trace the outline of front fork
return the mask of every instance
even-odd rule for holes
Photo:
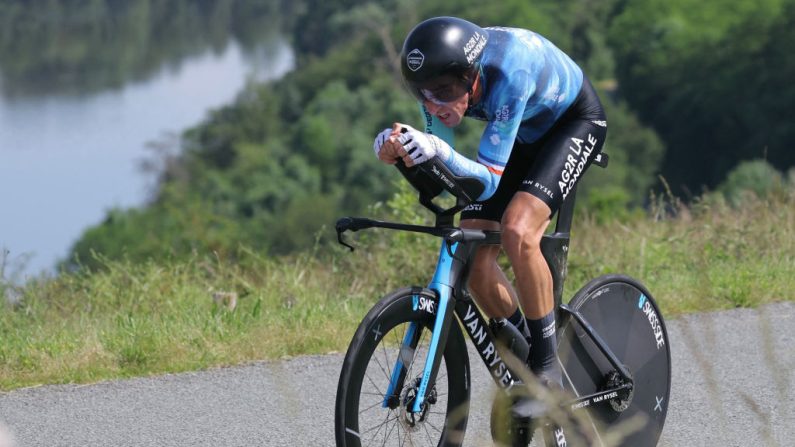
[[[438,296],[438,304],[430,344],[423,371],[415,400],[407,411],[411,413],[420,413],[427,398],[428,387],[435,382],[443,355],[450,329],[453,323],[454,305],[452,305],[452,287],[457,271],[461,264],[460,260],[454,254],[460,244],[443,240],[435,274],[429,286]],[[405,381],[407,368],[413,358],[422,328],[418,322],[411,322],[400,347],[400,353],[391,373],[389,385],[383,401],[383,407],[392,407],[396,401]]]

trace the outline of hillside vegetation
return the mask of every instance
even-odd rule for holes
[[[188,259],[195,253],[232,257],[241,243],[269,256],[294,253],[315,247],[317,230],[341,213],[360,213],[370,204],[388,199],[396,171],[377,162],[371,151],[373,135],[396,120],[421,126],[418,108],[401,84],[396,58],[406,32],[422,18],[443,14],[461,15],[480,24],[526,27],[544,34],[575,59],[600,91],[608,114],[609,130],[605,150],[611,154],[611,170],[591,174],[579,195],[584,207],[608,205],[620,210],[648,206],[649,190],[662,191],[658,176],[666,178],[673,193],[689,201],[718,186],[743,161],[763,159],[782,172],[795,165],[795,153],[790,148],[795,129],[787,120],[795,103],[795,53],[790,51],[795,15],[795,0],[734,0],[714,3],[691,0],[586,1],[582,0],[501,1],[496,4],[466,0],[451,2],[421,2],[410,0],[352,0],[279,2],[272,0],[264,4],[291,3],[280,22],[296,53],[296,69],[276,82],[249,85],[234,103],[214,111],[204,122],[183,134],[175,149],[151,163],[158,168],[159,184],[151,203],[142,208],[111,210],[102,224],[87,230],[66,260],[65,267],[97,268],[92,251],[110,259],[143,262],[167,258]],[[457,149],[471,155],[476,148],[481,126],[467,119],[456,134]],[[227,0],[228,17],[246,16],[238,2]],[[334,240],[322,237],[321,249]]]

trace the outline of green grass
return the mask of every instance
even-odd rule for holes
[[[106,379],[193,370],[305,354],[344,351],[359,321],[378,297],[402,285],[427,283],[437,254],[437,241],[431,237],[374,230],[357,236],[355,253],[340,248],[326,254],[308,253],[288,258],[268,259],[242,248],[234,259],[196,257],[183,262],[152,262],[144,264],[104,261],[105,269],[94,273],[61,274],[58,278],[33,280],[16,290],[22,300],[16,305],[0,305],[0,390],[43,384],[93,382]],[[773,301],[792,300],[795,287],[795,193],[791,192],[765,200],[749,199],[742,208],[733,208],[713,197],[688,208],[679,206],[673,215],[634,216],[616,222],[579,213],[571,248],[567,297],[595,275],[622,272],[641,279],[653,293],[666,317],[688,312],[754,306]],[[420,221],[423,214],[414,207],[413,195],[403,192],[388,205],[394,219]],[[240,299],[233,311],[213,301],[213,292],[235,292]]]
[[[62,275],[54,280],[31,283],[23,290],[23,302],[14,309],[7,306],[0,316],[0,388],[7,389],[44,383],[89,382],[101,379],[200,369],[212,366],[234,364],[256,359],[273,358],[341,349],[340,341],[349,336],[346,332],[367,309],[366,296],[373,296],[375,290],[352,277],[347,268],[340,271],[308,256],[284,262],[263,260],[250,253],[245,265],[217,260],[212,262],[196,260],[165,266],[152,263],[137,266],[123,263],[107,263],[106,271],[89,275]],[[239,295],[238,305],[233,311],[215,303],[212,297],[214,291],[232,291]]]
[[[740,207],[730,207],[717,195],[708,196],[690,207],[675,204],[675,218],[659,212],[652,216],[631,219],[625,222],[599,224],[587,217],[576,225],[573,233],[567,290],[569,295],[593,276],[613,272],[621,272],[640,279],[647,285],[668,317],[683,313],[742,307],[753,307],[769,302],[795,299],[795,191],[762,200],[750,194]]]

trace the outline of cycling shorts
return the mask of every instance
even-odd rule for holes
[[[515,193],[519,191],[527,192],[540,199],[550,207],[552,216],[555,213],[591,164],[595,157],[602,149],[607,131],[606,116],[598,96],[587,78],[584,78],[582,87],[575,101],[552,127],[538,140],[529,144],[515,143],[499,184],[493,196],[483,202],[474,202],[465,208],[461,215],[461,219],[482,219],[500,222],[504,212]]]

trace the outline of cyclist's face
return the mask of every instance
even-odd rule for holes
[[[468,107],[469,101],[469,96],[468,87],[458,79],[445,76],[438,79],[418,89],[417,95],[421,97],[426,108],[432,115],[436,116],[448,127],[453,127],[459,125]]]
[[[436,116],[446,127],[454,127],[460,124],[468,107],[469,95],[470,94],[466,93],[463,96],[451,102],[438,103],[427,99],[422,102],[430,114]]]

